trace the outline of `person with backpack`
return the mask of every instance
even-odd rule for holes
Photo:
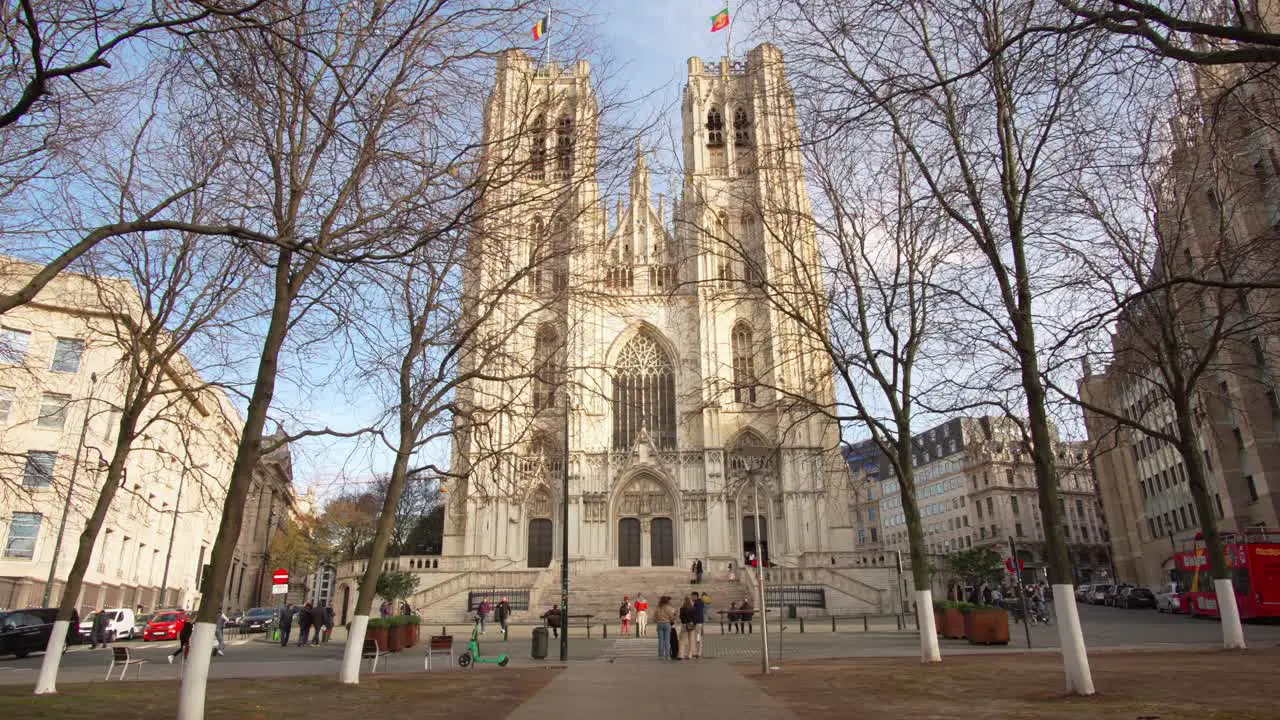
[[[483,598],[478,608],[477,615],[479,623],[480,634],[485,634],[486,621],[491,612],[492,607],[488,599]]]
[[[618,609],[619,615],[621,636],[626,637],[630,630],[632,607],[628,596],[624,596],[623,600]]]

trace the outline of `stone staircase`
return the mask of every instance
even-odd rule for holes
[[[589,614],[594,615],[593,622],[617,622],[618,608],[625,595],[633,599],[642,592],[653,610],[662,595],[670,595],[677,604],[683,596],[693,591],[709,593],[712,603],[711,611],[726,610],[731,602],[740,602],[747,597],[748,589],[742,582],[724,577],[705,576],[701,585],[691,585],[691,573],[686,569],[664,568],[618,568],[570,578],[570,615]],[[544,596],[549,603],[558,599],[558,587],[554,599],[549,592]],[[718,616],[712,616],[707,622],[718,622]]]

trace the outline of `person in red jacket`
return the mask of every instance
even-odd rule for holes
[[[636,625],[639,636],[644,637],[646,632],[649,604],[642,593],[637,595],[634,602]]]

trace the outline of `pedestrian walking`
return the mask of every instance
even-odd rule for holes
[[[745,630],[753,634],[753,614],[754,610],[749,598],[747,598],[738,606],[738,632],[741,633]]]
[[[321,638],[323,632],[326,615],[326,605],[325,601],[318,601],[318,605],[312,610],[312,631],[311,646],[319,646]]]
[[[96,649],[99,645],[106,647],[107,643],[106,630],[106,616],[103,608],[99,608],[94,614],[90,631],[91,649]]]
[[[292,627],[294,606],[290,604],[281,610],[280,619],[280,641],[281,647],[287,647]]]
[[[180,618],[181,628],[178,634],[179,646],[173,653],[169,654],[167,660],[172,665],[174,657],[181,654],[184,660],[189,656],[189,647],[190,639],[193,629],[193,624],[189,616],[184,612]]]
[[[635,613],[635,619],[639,636],[643,637],[646,636],[646,629],[648,621],[649,605],[643,593],[637,595],[634,603]]]
[[[308,644],[310,630],[313,623],[313,614],[311,602],[307,602],[298,610],[299,638],[297,646],[300,647]]]
[[[692,597],[694,608],[694,622],[695,626],[693,638],[693,646],[691,650],[692,657],[696,659],[701,659],[703,648],[703,634],[706,613],[709,606],[709,597],[705,592],[700,596],[695,593]]]
[[[492,607],[487,597],[480,602],[477,614],[479,622],[480,634],[485,634],[486,621],[492,610]]]
[[[323,642],[327,643],[330,639],[335,622],[335,613],[331,603],[324,603],[323,633]]]
[[[693,638],[696,627],[695,619],[694,595],[685,596],[679,611],[679,618],[680,627],[678,643],[679,647],[679,659],[690,659],[694,641]]]
[[[80,634],[80,617],[77,609],[73,608],[65,639],[65,646],[69,647],[74,644],[79,644],[82,640]]]
[[[626,637],[630,630],[632,607],[628,596],[624,596],[623,600],[619,607],[620,632],[622,637]]]
[[[654,612],[654,619],[657,629],[659,658],[665,661],[677,657],[672,648],[673,634],[673,627],[678,619],[678,613],[671,603],[671,597],[663,595],[659,598],[658,605]]]
[[[214,654],[220,656],[224,654],[225,647],[224,632],[225,625],[228,619],[223,608],[219,607],[218,614],[215,624],[215,637],[216,645],[214,649]]]
[[[494,618],[500,627],[503,641],[507,641],[508,637],[508,623],[512,611],[507,597],[502,597],[495,609],[494,614]]]
[[[695,580],[697,584],[702,584],[703,580],[704,570],[704,566],[702,560],[695,560]]]

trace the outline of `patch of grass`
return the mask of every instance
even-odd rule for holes
[[[957,715],[1028,720],[1055,720],[1063,718],[1190,720],[1277,720],[1280,716],[1280,693],[1276,690],[1275,669],[1280,661],[1280,649],[1271,648],[1236,652],[1216,650],[1094,653],[1089,657],[1097,695],[1090,697],[1065,696],[1061,657],[1053,653],[949,656],[941,664],[925,666],[913,659],[877,659],[790,663],[779,673],[755,679],[761,688],[807,720],[845,719],[856,706],[858,719],[954,720]],[[752,671],[743,665],[744,675]]]
[[[298,677],[257,680],[209,680],[205,716],[210,720],[271,720],[296,718],[300,720],[407,718],[427,720],[491,720],[502,717],[547,684],[559,671],[553,667],[494,671],[364,676],[358,686],[343,686],[331,677]],[[28,720],[77,720],[152,719],[176,716],[179,685],[174,681],[145,681],[60,684],[58,695],[33,697],[29,687],[0,687],[0,717]]]

